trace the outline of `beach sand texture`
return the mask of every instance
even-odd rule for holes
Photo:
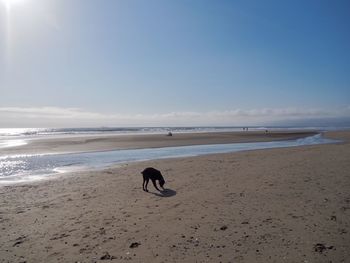
[[[207,262],[348,262],[350,257],[350,132],[330,132],[326,136],[343,139],[344,143],[263,150],[133,163],[98,171],[80,172],[37,183],[0,187],[0,262],[109,262]],[[141,170],[150,165],[162,171],[168,189],[163,196],[149,184],[150,193],[143,192]]]

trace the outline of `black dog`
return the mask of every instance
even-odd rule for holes
[[[148,192],[147,186],[150,178],[155,188],[159,191],[162,191],[160,190],[159,190],[156,184],[156,180],[158,180],[161,188],[164,190],[163,185],[164,187],[165,181],[160,171],[154,168],[150,167],[147,168],[143,170],[145,171],[140,172],[143,174],[143,190],[147,192]]]

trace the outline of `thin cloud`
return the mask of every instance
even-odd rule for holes
[[[153,114],[110,114],[88,111],[82,109],[76,108],[46,107],[0,107],[1,127],[45,127],[49,126],[62,127],[91,126],[172,126],[181,125],[186,126],[209,125],[230,125],[234,126],[245,125],[264,125],[280,121],[290,121],[310,119],[343,118],[350,118],[350,106],[342,108],[329,110],[324,109],[298,108],[272,108],[252,109],[248,110],[238,109],[226,111],[194,112],[176,112]]]

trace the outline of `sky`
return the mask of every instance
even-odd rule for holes
[[[150,126],[205,126],[216,125],[229,126],[252,125],[328,125],[350,123],[350,2],[346,0],[329,1],[315,0],[271,1],[195,0],[0,0],[0,127]]]

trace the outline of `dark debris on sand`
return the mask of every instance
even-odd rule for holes
[[[326,250],[328,249],[332,249],[335,247],[333,246],[328,246],[328,247],[321,243],[318,243],[314,245],[314,249],[316,253],[317,252],[321,253]]]
[[[22,236],[18,237],[15,241],[16,241],[13,245],[13,247],[15,247],[21,244],[25,241],[26,237],[27,236]]]
[[[136,248],[140,245],[142,244],[138,242],[135,242],[131,243],[132,244],[128,247],[131,248]]]
[[[102,260],[112,260],[117,258],[113,256],[112,256],[107,252],[105,252],[105,254],[101,257],[99,258]]]

